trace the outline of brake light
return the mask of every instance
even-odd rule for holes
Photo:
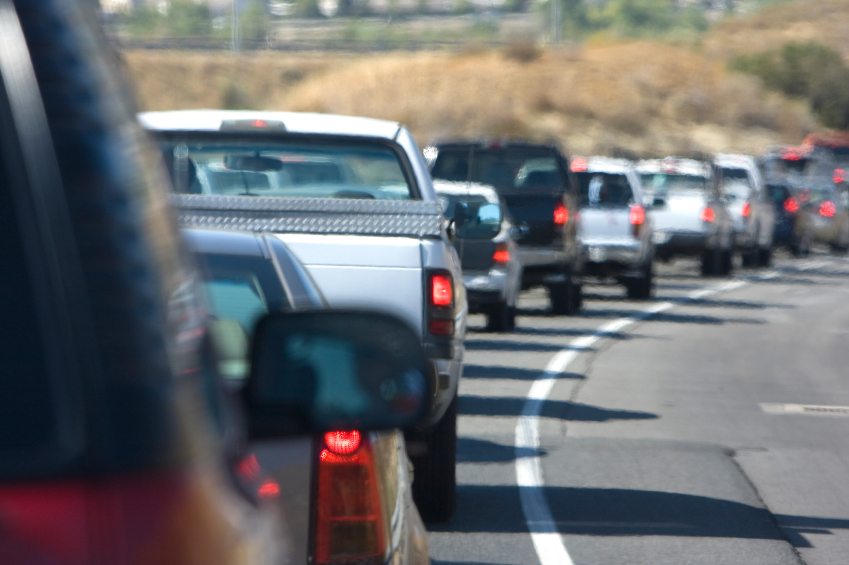
[[[454,284],[452,274],[447,271],[441,270],[429,273],[428,294],[428,315],[426,327],[431,335],[451,337],[455,333],[454,316]]]
[[[794,197],[790,197],[785,200],[783,207],[789,213],[794,213],[798,212],[799,208],[799,204]]]
[[[699,218],[704,222],[713,223],[715,220],[715,212],[712,208],[706,207],[701,210]]]
[[[645,220],[645,211],[643,207],[639,205],[631,206],[630,213],[630,223],[633,225],[638,226],[643,224]]]
[[[351,431],[338,431],[326,433],[324,439],[327,446],[330,451],[338,455],[348,455],[357,451],[361,443],[361,437],[360,432],[355,430]]]
[[[585,172],[588,168],[588,164],[587,159],[578,157],[573,159],[571,163],[571,170],[574,172]]]
[[[835,169],[834,172],[833,181],[836,185],[838,183],[842,183],[846,181],[846,175],[844,169]]]
[[[431,276],[430,285],[430,296],[431,304],[435,306],[451,306],[453,299],[453,282],[450,275],[435,274]]]
[[[741,216],[748,218],[751,212],[751,207],[749,202],[745,202],[743,206],[741,212]]]
[[[266,500],[270,499],[275,498],[279,495],[280,491],[280,486],[274,479],[266,478],[258,489],[258,493],[261,498]]]
[[[376,465],[370,442],[357,432],[330,432],[320,444],[315,510],[316,522],[313,552],[316,564],[331,565],[347,563],[378,564],[385,560],[385,521],[382,515],[382,507],[376,474]],[[345,448],[352,447],[351,439],[355,433],[358,438],[356,447],[349,454],[338,454],[331,450],[339,447],[338,440],[342,437]]]
[[[821,204],[819,211],[820,215],[824,216],[829,218],[835,216],[836,208],[833,202],[826,201]]]
[[[510,261],[510,255],[507,244],[506,242],[495,243],[495,250],[493,256],[493,261],[497,263],[506,263]]]
[[[569,212],[562,202],[557,204],[557,205],[554,211],[554,223],[557,225],[563,225],[568,222],[569,216]]]

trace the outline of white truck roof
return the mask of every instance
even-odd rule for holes
[[[437,194],[444,194],[461,196],[468,195],[475,195],[483,197],[488,202],[498,204],[499,200],[498,194],[493,186],[479,183],[458,181],[449,181],[437,179],[433,181],[434,188]]]
[[[287,132],[303,134],[341,135],[395,139],[401,128],[400,123],[369,118],[313,113],[234,110],[199,109],[142,113],[138,114],[139,121],[145,129],[157,131],[220,131],[223,122],[228,120],[282,122]]]
[[[649,159],[639,161],[636,166],[637,171],[641,174],[656,174],[660,173],[702,176],[706,177],[710,176],[710,169],[707,163],[692,159],[673,157],[668,157],[663,159]]]

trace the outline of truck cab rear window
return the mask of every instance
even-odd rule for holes
[[[624,174],[613,173],[587,172],[585,173],[576,173],[582,206],[614,207],[627,207],[633,200],[634,196],[627,178]]]
[[[515,151],[500,149],[485,150],[475,149],[473,153],[468,150],[440,150],[432,170],[432,176],[437,179],[463,182],[468,181],[491,185],[498,189],[549,189],[556,190],[564,188],[565,182],[556,158],[549,153],[523,150]]]
[[[211,143],[201,140],[187,139],[162,143],[163,154],[171,172],[176,191],[182,193],[253,197],[257,196],[274,197],[404,200],[414,199],[416,193],[412,188],[398,155],[388,147],[377,144],[314,143],[266,141],[262,142],[250,141],[230,143]]]

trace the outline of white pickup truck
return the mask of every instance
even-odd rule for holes
[[[429,415],[419,429],[407,432],[408,446],[415,468],[414,497],[424,520],[443,521],[451,517],[455,504],[455,481],[457,389],[462,370],[467,309],[460,262],[448,236],[424,160],[410,133],[397,123],[362,118],[300,113],[199,110],[140,114],[140,123],[155,135],[172,175],[179,218],[183,226],[274,233],[297,255],[331,307],[359,307],[385,311],[399,316],[418,332],[433,364],[434,394]]]

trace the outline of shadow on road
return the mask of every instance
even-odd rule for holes
[[[517,449],[512,445],[506,445],[486,440],[462,437],[457,439],[457,463],[501,463],[513,461],[517,458]],[[541,449],[520,448],[518,457],[546,456],[547,452]]]
[[[499,351],[514,351],[557,352],[563,349],[569,349],[569,344],[555,344],[530,341],[504,340],[494,340],[471,338],[465,342],[465,350],[478,351],[490,350]]]
[[[786,533],[792,533],[790,541],[797,547],[812,547],[800,534],[812,532],[828,534],[837,529],[849,529],[849,520],[841,519],[779,515],[774,517],[768,510],[733,501],[685,494],[624,489],[544,487],[543,491],[554,520],[556,531],[562,534],[601,536],[673,536],[781,540],[787,539]],[[470,485],[457,485],[457,512],[450,522],[443,524],[429,524],[427,529],[434,531],[511,533],[536,532],[551,532],[542,524],[529,524],[525,522],[520,500],[520,489],[525,487]],[[776,520],[785,528],[784,534],[779,529]]]
[[[490,379],[505,379],[524,380],[531,381],[537,379],[543,371],[542,369],[530,369],[517,367],[501,366],[488,366],[469,364],[464,364],[463,379],[485,378]],[[557,379],[585,379],[583,375],[576,373],[561,373]]]
[[[652,413],[635,411],[608,409],[566,401],[548,400],[542,405],[541,416],[570,421],[597,422],[605,422],[613,420],[635,420],[658,419],[658,415]],[[526,399],[518,397],[498,397],[460,396],[458,406],[459,414],[464,415],[487,416],[520,416]]]

